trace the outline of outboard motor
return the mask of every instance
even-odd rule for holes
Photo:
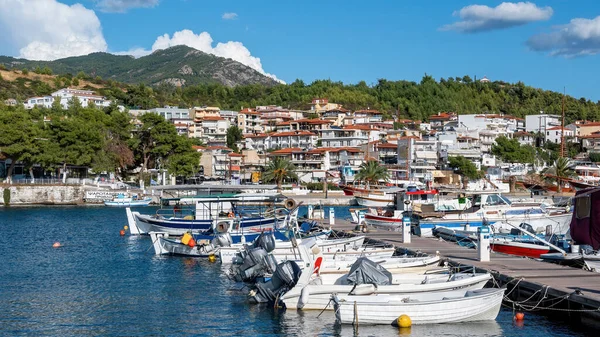
[[[214,237],[211,242],[214,247],[230,247],[232,244],[232,239],[230,234],[228,233],[222,233],[224,234],[219,234]]]
[[[263,248],[266,252],[270,253],[271,252],[275,249],[275,239],[272,233],[268,232],[263,232],[258,236],[260,237],[256,238],[252,246],[255,248]]]
[[[279,264],[269,281],[256,283],[255,289],[251,290],[249,294],[252,302],[259,303],[275,303],[275,301],[288,291],[295,286],[299,279],[302,271],[296,262],[292,261],[286,261]]]
[[[238,266],[232,264],[231,273],[235,280],[239,282],[253,282],[258,278],[274,272],[277,266],[277,263],[274,257],[268,253],[265,249],[260,247],[256,248],[250,248],[244,258],[242,264]]]

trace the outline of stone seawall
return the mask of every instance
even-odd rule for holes
[[[10,205],[70,205],[83,203],[84,191],[84,186],[70,185],[20,185],[4,186],[0,185],[0,190],[9,189],[10,191]],[[3,200],[0,200],[0,205],[4,205]]]

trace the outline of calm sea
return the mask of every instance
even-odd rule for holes
[[[513,324],[511,310],[503,310],[495,323],[414,326],[410,331],[400,331],[392,326],[374,327],[361,326],[356,332],[352,326],[335,327],[333,315],[327,312],[317,318],[318,312],[276,312],[272,308],[253,306],[246,303],[245,292],[241,284],[234,284],[222,275],[220,265],[200,259],[154,256],[149,237],[120,236],[119,231],[126,223],[125,210],[100,207],[54,207],[0,208],[0,248],[0,336],[281,336],[395,336],[400,335],[427,336],[583,336],[587,333],[582,329],[532,314],[527,314],[523,326]],[[64,245],[60,248],[52,248],[52,244],[57,241]]]

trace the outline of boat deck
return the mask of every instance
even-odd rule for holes
[[[382,230],[375,230],[366,234],[368,238],[395,245],[398,248],[414,252],[433,254],[437,252],[452,265],[474,267],[488,271],[493,274],[497,282],[508,287],[509,291],[518,285],[515,289],[515,300],[525,299],[531,297],[527,303],[535,304],[540,303],[537,309],[553,307],[549,310],[566,310],[580,310],[587,315],[591,314],[600,315],[600,274],[572,267],[555,264],[532,259],[492,252],[490,262],[479,262],[477,249],[471,249],[435,238],[424,238],[412,235],[411,243],[402,243],[402,233],[398,232]],[[339,231],[346,231],[354,229],[355,225],[346,220],[336,220],[336,224],[332,228]]]

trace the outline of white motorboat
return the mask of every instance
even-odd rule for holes
[[[433,236],[432,230],[436,226],[442,226],[451,229],[463,229],[467,227],[474,229],[484,224],[488,224],[494,228],[494,232],[510,232],[513,227],[523,223],[528,223],[538,232],[547,231],[547,226],[551,226],[553,234],[566,234],[573,214],[568,208],[551,207],[545,204],[514,204],[507,198],[495,192],[483,192],[475,195],[475,199],[471,208],[461,212],[445,212],[439,213],[434,216],[426,216],[420,219],[418,225],[421,236],[429,237]]]
[[[387,258],[381,258],[369,256],[369,259],[379,264],[390,272],[395,274],[400,273],[423,273],[438,266],[441,258],[437,255],[428,255],[426,256],[417,257],[403,256],[394,256]],[[344,274],[349,272],[351,267],[355,260],[333,260],[325,259],[321,265],[320,274]]]
[[[368,273],[369,281],[380,280],[379,284],[374,283],[367,283],[357,284],[355,278],[348,276],[351,274],[320,274],[320,268],[314,268],[315,261],[311,263],[311,268],[305,268],[295,286],[279,298],[287,309],[320,310],[333,309],[329,304],[331,295],[335,293],[356,294],[366,295],[371,294],[383,294],[406,295],[428,292],[444,292],[449,297],[455,289],[467,290],[482,289],[492,276],[487,273],[472,274],[460,273],[450,275],[446,274],[388,274],[386,270],[377,266],[374,262],[362,259],[356,262],[351,269],[354,276],[359,272]]]
[[[457,323],[478,321],[495,320],[499,313],[504,295],[505,289],[494,289],[464,290],[459,290],[451,296],[441,293],[434,292],[405,295],[378,294],[372,295],[354,295],[336,294],[332,295],[336,321],[343,324],[381,324],[390,325],[396,322],[401,315],[407,315],[413,324]]]
[[[111,200],[105,200],[104,203],[106,206],[121,207],[131,207],[148,206],[152,202],[152,198],[146,198],[138,199],[136,195],[130,196],[120,193],[115,197]]]

